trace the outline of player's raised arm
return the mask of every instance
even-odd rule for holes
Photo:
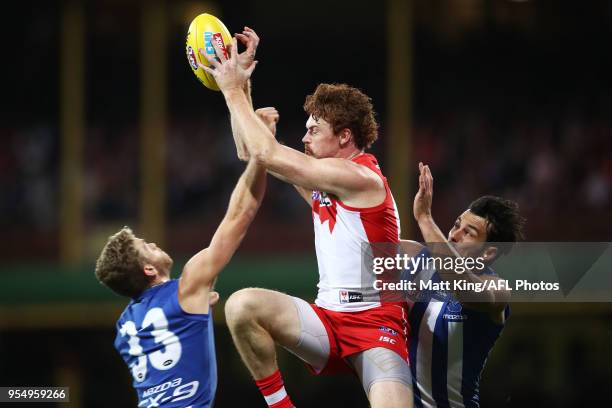
[[[258,123],[256,115],[248,105],[244,95],[233,91],[229,91],[225,93],[228,106],[241,131],[248,150],[255,159],[270,171],[277,174],[290,183],[308,190],[318,190],[332,193],[342,198],[355,192],[376,189],[384,190],[382,182],[378,176],[370,170],[351,161],[339,158],[328,158],[316,159],[296,150],[278,143],[269,131],[262,124]]]
[[[237,54],[238,63],[243,69],[247,69],[253,63],[260,40],[256,32],[252,29],[246,26],[245,26],[242,33],[236,33],[236,38],[244,45],[245,49],[242,53]],[[250,155],[243,139],[242,134],[235,122],[233,114],[230,118],[231,122],[232,132],[237,150],[238,159],[245,161],[249,160]],[[251,107],[252,107],[251,87],[251,81],[250,79],[243,85],[243,90],[248,100]],[[201,54],[205,56],[205,52]]]
[[[263,122],[272,133],[275,137],[276,133],[276,126],[279,120],[280,116],[276,108],[272,107],[266,107],[264,108],[260,108],[255,111],[256,114]],[[306,189],[295,184],[293,184],[298,193],[303,197],[306,202],[310,205],[311,203],[312,190]],[[277,178],[283,181],[291,183],[291,181],[280,174],[268,169],[268,173]]]
[[[221,223],[214,234],[209,246],[192,257],[184,267],[179,288],[179,301],[184,310],[191,313],[208,313],[208,298],[212,284],[219,273],[226,265],[239,246],[257,212],[264,195],[266,184],[266,171],[252,159],[238,181],[231,196],[227,211]]]
[[[263,122],[272,133],[274,135],[276,135],[276,125],[278,122],[280,117],[278,111],[273,107],[266,107],[264,108],[260,108],[255,111],[256,114]],[[294,184],[294,186],[297,191],[310,206],[311,201],[312,191],[304,188]],[[281,175],[268,169],[268,173],[281,180],[287,182],[291,181]],[[238,126],[234,124],[234,119],[232,119],[232,126],[234,133],[240,133]]]
[[[435,222],[432,216],[431,209],[433,194],[433,177],[428,166],[419,163],[419,189],[415,197],[413,207],[414,216],[425,241],[432,250],[430,256],[459,258],[462,256],[444,235]],[[456,298],[467,306],[485,311],[494,312],[502,311],[509,300],[509,292],[505,290],[486,289],[481,291],[455,291]],[[452,285],[454,281],[464,281],[480,285],[489,280],[499,280],[499,277],[480,274],[476,274],[469,270],[458,272],[453,269],[443,269],[438,271],[440,278],[445,281],[450,281]],[[467,239],[462,243],[475,244],[486,241],[486,226],[483,226],[482,237],[476,237],[478,228],[474,227],[474,239]],[[495,248],[488,248],[482,256],[488,261],[487,257],[496,257]]]
[[[236,47],[232,46],[231,58],[227,59],[221,51],[217,49],[218,61],[207,56],[212,68],[201,65],[201,68],[213,75],[224,95],[229,109],[250,154],[260,163],[270,171],[279,175],[291,183],[309,190],[319,190],[334,194],[343,199],[358,193],[377,191],[381,202],[386,193],[381,178],[371,170],[343,158],[332,157],[317,159],[278,143],[270,131],[257,117],[242,89],[255,67],[256,61],[246,70],[238,64]],[[353,136],[349,129],[344,129],[339,136],[338,144],[350,144]]]

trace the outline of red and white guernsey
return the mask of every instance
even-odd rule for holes
[[[356,163],[367,167],[380,176],[385,186],[386,194],[384,201],[379,205],[368,208],[356,208],[348,206],[331,194],[313,190],[312,205],[315,242],[319,274],[318,295],[315,302],[319,307],[336,311],[360,311],[380,306],[380,298],[378,292],[373,287],[375,276],[371,271],[362,271],[362,249],[365,243],[398,243],[400,234],[400,223],[397,209],[386,179],[382,174],[376,159],[373,155],[362,153],[351,160]]]

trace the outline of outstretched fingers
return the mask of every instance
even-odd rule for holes
[[[230,50],[230,59],[235,65],[238,57],[238,50],[237,41],[236,37],[233,37],[232,40]]]
[[[248,47],[250,38],[246,35],[241,33],[235,33],[235,37],[245,46]]]
[[[426,189],[426,185],[424,172],[425,172],[424,166],[422,162],[419,162],[419,193],[424,193]]]
[[[254,38],[258,40],[259,40],[259,38],[255,31],[251,28],[247,26],[245,26],[243,30],[244,33],[247,33]]]
[[[220,63],[222,63],[228,60],[228,50],[226,45],[224,50],[222,47],[223,44],[218,42],[212,39],[211,43],[215,52],[217,58]]]
[[[255,49],[258,45],[260,40],[258,36],[255,32],[255,31],[245,26],[245,27],[242,34],[248,38],[249,40],[249,45]]]
[[[217,68],[221,65],[219,61],[215,58],[211,56],[206,53],[205,49],[201,48],[200,47],[199,51],[202,56],[208,61],[213,68]],[[198,60],[198,64],[201,68],[205,67],[205,65],[200,63]]]
[[[258,61],[253,61],[249,67],[245,71],[249,79],[252,74],[258,63]]]
[[[428,194],[433,195],[433,177],[430,169],[428,165],[426,165],[425,168],[425,175],[427,183]]]
[[[216,77],[217,71],[203,64],[198,62],[198,66],[206,72],[213,76],[214,77]]]

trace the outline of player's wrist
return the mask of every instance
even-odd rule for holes
[[[227,105],[230,110],[230,112],[243,104],[249,105],[248,99],[246,96],[242,87],[233,87],[223,90],[223,95],[225,99]]]
[[[223,90],[223,94],[225,98],[228,103],[238,101],[246,97],[244,90],[242,87],[234,87]]]
[[[434,222],[431,212],[420,214],[416,217],[417,222],[419,226],[424,226],[433,224]]]
[[[250,79],[244,84],[243,89],[243,91],[251,107],[253,107],[251,92],[251,81]]]

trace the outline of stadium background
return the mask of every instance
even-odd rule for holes
[[[518,200],[528,220],[527,235],[531,241],[610,241],[612,226],[612,58],[608,47],[612,36],[612,3],[606,1],[572,2],[559,1],[459,0],[366,2],[313,0],[308,2],[86,1],[69,1],[11,2],[6,11],[3,90],[4,110],[0,130],[0,223],[2,234],[0,249],[0,385],[70,385],[73,407],[136,406],[129,373],[113,349],[114,321],[126,303],[96,283],[92,263],[108,235],[125,224],[166,248],[179,266],[192,252],[206,245],[226,206],[231,189],[242,168],[234,153],[223,97],[203,88],[191,73],[184,56],[184,39],[189,20],[203,11],[218,15],[233,33],[247,23],[261,35],[253,94],[256,107],[275,105],[281,113],[278,138],[299,149],[306,118],[300,106],[318,82],[344,82],[357,86],[373,98],[382,128],[374,149],[401,202],[405,238],[421,238],[410,221],[417,161],[430,163],[436,180],[434,216],[445,231],[470,200],[487,192]],[[597,406],[611,385],[612,307],[608,304],[518,304],[504,334],[491,354],[482,382],[482,402],[484,407]],[[265,203],[238,254],[219,279],[218,287],[223,299],[239,288],[252,285],[274,288],[312,300],[315,295],[316,267],[309,210],[289,186],[271,179]],[[281,352],[280,360],[289,393],[298,406],[367,406],[357,381],[347,377],[313,378],[292,358]],[[265,406],[236,355],[219,306],[215,312],[219,378],[217,407]]]

